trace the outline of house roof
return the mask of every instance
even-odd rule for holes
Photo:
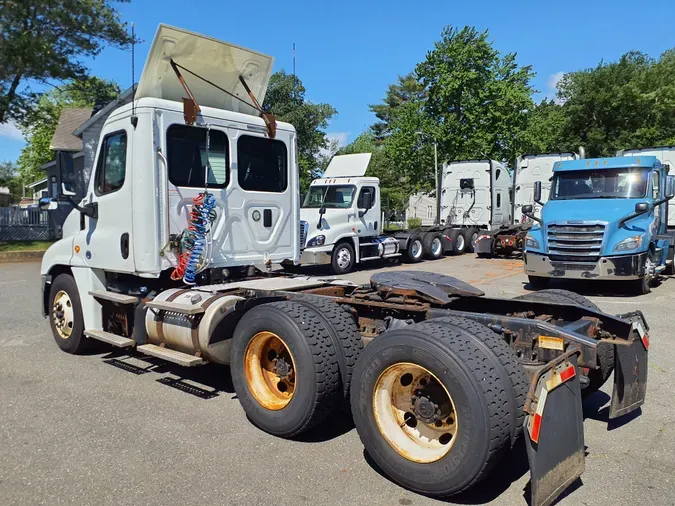
[[[126,90],[116,99],[110,102],[96,113],[85,119],[79,124],[74,126],[71,131],[73,136],[79,137],[80,142],[80,150],[81,148],[81,137],[86,129],[97,121],[102,117],[106,117],[113,110],[124,103],[132,94],[136,86],[136,84]]]
[[[26,186],[28,186],[28,188],[33,188],[39,186],[39,185],[47,183],[48,178],[44,178]]]
[[[74,135],[73,132],[81,124],[89,119],[91,115],[91,108],[65,108],[62,111],[54,134],[51,141],[50,148],[55,151],[82,151],[82,140]]]

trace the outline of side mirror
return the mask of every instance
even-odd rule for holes
[[[372,209],[373,205],[372,192],[368,191],[363,194],[362,202],[360,206],[358,206],[364,209],[367,210]]]
[[[51,196],[54,198],[74,196],[75,194],[74,190],[75,186],[76,178],[73,166],[73,161],[72,154],[68,152],[60,151],[57,154],[56,159],[55,174],[49,179],[55,183],[52,190],[55,194]]]
[[[529,204],[527,205],[523,205],[521,208],[523,215],[527,216],[530,219],[538,223],[543,226],[543,222],[540,218],[536,217],[533,213],[533,206]],[[536,192],[536,186],[538,182],[536,182],[535,185],[535,194]]]
[[[40,210],[55,210],[59,207],[57,201],[49,197],[44,197],[39,199],[38,204]]]
[[[666,190],[665,194],[666,198],[670,199],[674,197],[675,195],[675,175],[670,175],[666,177]]]
[[[650,209],[650,204],[645,202],[640,202],[635,205],[635,213],[642,214],[648,212]]]
[[[541,181],[536,181],[534,184],[534,198],[533,200],[538,203],[540,203],[541,199],[542,193]]]
[[[521,209],[523,214],[526,215],[532,214],[533,210],[533,206],[531,205],[523,205]]]

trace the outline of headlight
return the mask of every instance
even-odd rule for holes
[[[525,242],[525,247],[527,248],[540,249],[540,245],[538,241],[531,236],[527,234]]]
[[[307,247],[311,247],[320,246],[324,244],[325,242],[325,235],[319,235],[309,240],[308,244],[307,242]]]
[[[625,251],[637,249],[641,244],[642,236],[633,236],[625,239],[621,241],[614,247],[614,251]]]

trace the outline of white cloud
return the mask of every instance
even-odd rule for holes
[[[557,87],[558,84],[562,79],[565,74],[562,70],[549,76],[546,82],[546,87],[547,87],[545,95],[547,99],[556,99]]]
[[[329,145],[328,149],[321,149],[319,153],[323,156],[331,155],[338,149],[346,145],[349,132],[329,132],[325,134]]]
[[[22,133],[13,122],[7,122],[9,123],[0,124],[0,137],[4,137],[13,140],[19,140],[23,141],[24,137]]]

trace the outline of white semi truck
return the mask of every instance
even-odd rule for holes
[[[300,265],[330,265],[334,273],[339,274],[350,272],[356,264],[370,261],[400,258],[411,263],[420,262],[424,257],[438,260],[450,246],[448,238],[441,227],[430,226],[411,230],[385,231],[381,208],[381,196],[378,178],[365,176],[372,153],[355,154],[334,156],[322,177],[312,181],[301,208],[301,224],[303,247]],[[286,265],[292,265],[289,260]]]
[[[260,110],[272,67],[271,57],[161,24],[151,49],[133,103],[117,109],[105,122],[87,195],[64,222],[63,238],[47,249],[42,262],[42,307],[57,346],[71,355],[81,353],[95,340],[139,356],[148,355],[189,368],[209,362],[228,365],[237,397],[249,419],[263,430],[281,437],[294,437],[350,406],[356,428],[368,454],[388,478],[414,491],[439,498],[463,491],[483,479],[523,433],[532,475],[532,505],[548,505],[584,471],[582,392],[595,392],[617,367],[609,418],[629,413],[643,404],[646,390],[648,327],[640,311],[616,316],[603,313],[583,297],[561,290],[543,291],[513,299],[491,298],[464,282],[434,273],[394,271],[378,273],[365,285],[314,278],[274,275],[251,266],[300,258],[301,240],[296,131]],[[57,199],[72,200],[67,188],[72,176],[68,154],[60,153],[52,182],[57,188]],[[57,202],[42,198],[41,208],[53,208]]]

